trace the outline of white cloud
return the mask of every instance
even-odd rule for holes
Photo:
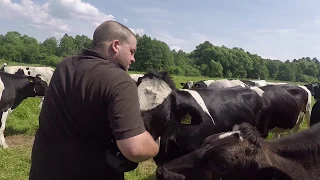
[[[63,31],[65,32],[70,31],[70,27],[60,19],[54,17],[48,13],[48,3],[43,4],[45,5],[40,5],[36,4],[30,0],[22,0],[20,4],[11,2],[11,0],[3,0],[1,1],[0,2],[1,15],[0,17],[2,17],[6,19],[19,19],[28,21],[32,21],[29,23],[34,27],[42,29],[54,29],[58,31]]]
[[[140,28],[139,29],[135,29],[129,28],[134,34],[139,34],[137,35],[141,36],[145,34],[144,29]]]
[[[170,50],[173,50],[178,51],[182,49],[178,46],[170,46]]]
[[[41,37],[49,37],[54,36],[60,39],[66,32],[70,35],[83,34],[92,39],[92,34],[95,28],[105,21],[110,20],[115,20],[113,15],[104,13],[97,8],[90,4],[79,0],[48,0],[48,2],[41,4],[35,2],[31,0],[22,0],[16,3],[11,0],[0,0],[0,20],[9,20],[14,23],[21,22],[26,26],[32,27],[35,31],[37,35],[41,33]],[[136,34],[142,35],[145,34],[144,29],[140,28],[135,29],[129,28]],[[20,32],[25,34],[25,29],[21,30],[15,29]],[[123,21],[128,22],[128,18],[124,18]]]
[[[114,20],[114,16],[110,14],[106,14],[100,11],[95,7],[88,3],[83,2],[80,0],[50,0],[50,5],[52,14],[63,19],[73,19],[84,20],[90,22],[94,25],[97,26],[103,22],[109,20]]]

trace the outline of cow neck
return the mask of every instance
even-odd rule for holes
[[[110,62],[121,68],[122,70],[126,71],[126,68],[117,61],[113,60],[114,59],[109,56],[107,56],[97,51],[95,51],[91,49],[83,49],[82,54],[85,55],[93,56],[99,58]]]
[[[28,86],[30,86],[30,84],[29,80],[23,79],[18,79],[20,80],[15,82],[17,82],[15,85],[16,93],[13,104],[12,105],[11,109],[15,109],[22,101],[28,97],[34,97],[35,95],[35,94],[30,96],[28,93],[29,92],[23,92],[24,88]],[[22,82],[19,82],[20,81]]]

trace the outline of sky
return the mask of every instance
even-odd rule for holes
[[[240,47],[251,53],[260,55],[265,58],[276,59],[283,61],[297,59],[304,57],[316,57],[320,59],[320,0],[225,0],[221,1],[215,0],[100,0],[0,0],[0,34],[5,34],[9,31],[16,31],[35,38],[41,43],[47,38],[54,36],[59,39],[66,33],[73,36],[78,35],[85,35],[92,39],[92,35],[96,27],[101,23],[107,20],[115,20],[127,26],[134,32],[140,35],[146,34],[151,37],[166,42],[171,49],[182,50],[188,53],[194,50],[196,46],[208,40],[213,44],[219,46],[223,45],[229,48]]]

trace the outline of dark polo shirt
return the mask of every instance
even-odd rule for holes
[[[123,66],[116,62],[111,62],[108,58],[97,52],[90,50],[83,50],[82,54],[66,58],[56,68],[53,75],[43,103],[39,118],[39,127],[36,134],[32,152],[32,165],[30,171],[30,179],[35,180],[46,180],[57,179],[61,180],[86,179],[108,179],[108,174],[109,168],[105,161],[105,153],[110,145],[110,140],[114,138],[118,140],[128,138],[142,133],[145,131],[139,107],[137,88],[134,80],[128,75]]]

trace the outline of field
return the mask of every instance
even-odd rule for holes
[[[13,180],[28,179],[29,170],[30,166],[30,157],[33,140],[33,138],[38,126],[38,117],[40,109],[39,108],[40,98],[28,98],[21,103],[21,105],[9,115],[5,132],[5,136],[9,147],[8,149],[0,149],[0,180]],[[140,164],[136,170],[129,172],[125,174],[125,179],[132,180],[150,180],[154,179],[154,172],[156,167],[152,160],[148,161]],[[178,88],[182,88],[181,87],[180,83],[190,80],[196,81],[206,79],[208,78],[203,77],[190,77],[172,76]],[[8,65],[15,65],[18,63],[8,63]],[[306,124],[303,124],[303,129],[306,129]],[[3,62],[4,61],[0,60],[0,67]]]

